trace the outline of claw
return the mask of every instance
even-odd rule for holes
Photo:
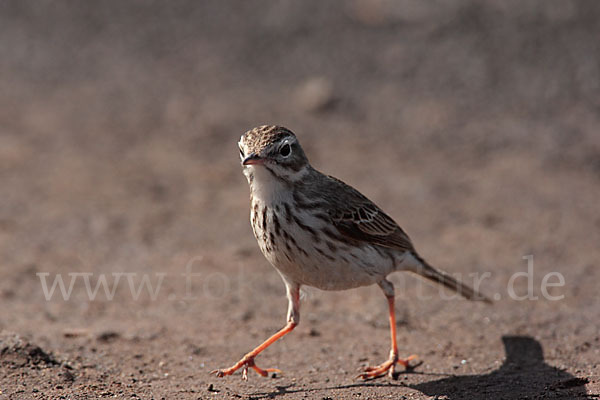
[[[296,287],[291,295],[291,306],[294,314],[290,316],[286,326],[273,335],[259,346],[247,354],[239,361],[231,367],[223,370],[215,370],[210,373],[213,374],[217,377],[223,377],[227,375],[231,375],[240,368],[242,368],[242,378],[247,381],[247,372],[249,367],[253,369],[259,374],[264,377],[268,376],[269,372],[282,373],[279,369],[272,368],[268,369],[262,369],[255,365],[254,358],[273,343],[293,330],[298,323],[299,295],[299,287]]]
[[[419,357],[418,356],[414,354],[412,355],[411,355],[405,359],[398,359],[396,362],[402,365],[407,369],[411,369],[410,361],[415,360]]]
[[[254,361],[254,357],[245,357],[232,367],[222,370],[220,369],[209,372],[220,378],[228,375],[232,375],[236,371],[241,368],[242,370],[242,379],[246,381],[248,380],[248,368],[252,368],[254,370],[260,375],[264,377],[268,377],[269,373],[282,373],[282,371],[278,369],[274,368],[263,369],[257,366]]]
[[[396,363],[403,365],[407,369],[411,369],[410,362],[418,357],[416,355],[412,355],[405,359],[398,359],[396,355],[392,355],[387,361],[377,366],[371,367],[367,367],[364,369],[364,373],[358,375],[355,379],[362,379],[364,380],[377,378],[387,373],[390,377],[394,377]]]

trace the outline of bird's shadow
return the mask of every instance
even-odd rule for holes
[[[502,340],[505,348],[506,360],[499,368],[487,374],[453,376],[437,380],[408,386],[430,396],[444,396],[448,399],[481,398],[510,399],[547,397],[560,398],[583,399],[598,398],[588,396],[585,386],[589,379],[582,377],[576,377],[561,369],[548,365],[545,361],[541,344],[532,337],[524,336],[503,336]]]
[[[538,398],[552,397],[557,398],[584,399],[599,398],[594,395],[588,395],[584,385],[588,383],[587,377],[576,377],[563,370],[546,364],[541,344],[532,337],[524,336],[503,336],[502,340],[505,348],[506,360],[499,368],[487,374],[469,375],[458,375],[446,374],[443,378],[417,384],[408,384],[373,380],[344,385],[316,388],[295,388],[293,384],[285,386],[276,386],[276,391],[250,394],[250,398],[276,398],[283,395],[294,393],[327,391],[366,387],[396,387],[400,390],[410,388],[429,396],[443,396],[447,399],[484,398],[503,399]],[[433,376],[416,371],[409,371],[408,373]]]

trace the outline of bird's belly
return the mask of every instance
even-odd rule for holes
[[[291,281],[325,290],[342,290],[374,284],[382,279],[394,269],[390,260],[386,260],[372,248],[365,247],[361,249],[355,249],[351,252],[343,256],[326,257],[316,251],[311,254],[311,250],[307,248],[308,256],[302,253],[294,255],[290,261],[285,255],[275,253],[268,258],[272,265]]]
[[[304,215],[299,225],[294,220],[284,221],[281,217],[274,220],[271,212],[262,212],[260,209],[252,214],[254,233],[262,252],[270,263],[286,277],[289,281],[326,290],[341,290],[374,284],[394,270],[394,259],[389,250],[376,246],[367,245],[359,246],[345,242],[343,237],[336,238],[337,231],[316,218]],[[266,217],[266,223],[261,221]]]

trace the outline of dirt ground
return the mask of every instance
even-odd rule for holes
[[[310,1],[96,2],[0,1],[0,399],[213,399],[331,399],[598,398],[600,394],[600,249],[600,3],[589,1]],[[303,297],[300,327],[258,357],[258,366],[279,368],[285,372],[265,379],[251,372],[246,383],[239,374],[219,380],[208,372],[228,366],[284,324],[287,304],[281,279],[260,253],[249,226],[248,188],[239,165],[237,142],[243,131],[265,123],[280,123],[296,132],[313,166],[358,188],[388,212],[408,232],[421,254],[431,263],[469,280],[472,273],[487,274],[480,287],[495,300],[493,306],[443,297],[436,289],[400,273],[391,276],[397,291],[398,339],[402,355],[418,354],[419,366],[396,377],[363,382],[354,379],[362,367],[387,359],[389,343],[385,298],[376,286],[336,293],[307,289]]]

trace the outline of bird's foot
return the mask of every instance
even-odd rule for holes
[[[219,369],[210,372],[218,377],[223,377],[228,375],[232,375],[236,371],[241,368],[242,370],[242,379],[247,381],[248,377],[247,376],[248,368],[252,368],[254,370],[263,377],[267,377],[269,373],[281,373],[280,369],[271,368],[267,369],[263,369],[259,367],[255,364],[254,357],[255,356],[247,355],[233,366],[229,368],[225,369]]]
[[[387,374],[393,379],[395,371],[395,366],[397,363],[403,365],[407,370],[412,368],[409,361],[416,359],[418,357],[416,355],[412,355],[405,359],[399,359],[397,355],[392,353],[387,361],[377,366],[371,367],[366,367],[363,373],[357,376],[357,379],[360,378],[364,380],[377,378]]]

